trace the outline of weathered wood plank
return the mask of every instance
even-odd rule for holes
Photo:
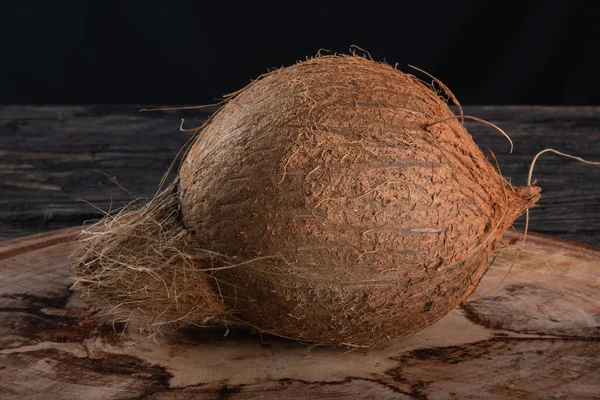
[[[200,125],[209,114],[198,110],[139,113],[140,106],[1,106],[0,114],[0,240],[81,224],[85,220],[97,219],[103,214],[82,199],[103,210],[119,207],[132,199],[131,195],[115,185],[108,177],[113,177],[125,188],[137,196],[145,197],[153,194],[159,181],[177,152],[190,135],[179,131],[180,118],[186,117],[186,126]],[[507,140],[491,128],[471,121],[465,123],[481,148],[494,150],[504,175],[515,184],[524,184],[529,164],[537,151],[548,147],[596,160],[600,159],[600,107],[545,107],[521,106],[481,107],[465,107],[466,113],[486,119],[498,125],[512,136],[516,150],[509,156]],[[539,208],[532,211],[531,229],[600,246],[600,168],[581,164],[552,155],[541,158],[534,175],[543,190],[543,197]],[[522,227],[522,221],[515,226]]]

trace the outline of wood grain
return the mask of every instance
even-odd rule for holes
[[[139,113],[142,106],[0,106],[0,240],[77,225],[101,217],[103,211],[120,207],[134,197],[110,181],[112,177],[135,196],[146,197],[153,194],[161,178],[180,148],[189,138],[189,134],[178,131],[180,119],[184,117],[188,127],[200,125],[209,114],[195,110]],[[519,106],[483,107],[465,107],[465,112],[497,124],[510,134],[515,144],[514,154],[508,154],[509,146],[505,139],[490,127],[470,121],[464,122],[482,149],[490,149],[496,154],[503,174],[515,184],[525,184],[528,167],[535,153],[548,147],[600,161],[600,107],[547,107]],[[546,155],[539,162],[534,175],[543,190],[543,196],[538,209],[532,211],[531,229],[600,246],[600,168],[581,164],[552,155]],[[522,228],[522,220],[515,225]]]
[[[548,399],[600,399],[600,281],[597,277],[600,249],[542,235],[532,235],[515,269],[501,285],[488,295],[476,299],[495,285],[506,273],[520,245],[521,234],[511,232],[504,237],[509,246],[503,248],[471,300],[422,332],[368,350],[316,347],[267,335],[261,336],[243,325],[231,324],[227,332],[224,327],[188,328],[156,338],[100,320],[96,310],[83,303],[76,288],[72,291],[67,258],[77,229],[59,231],[0,243],[0,389],[3,399],[270,399],[343,398],[366,399]],[[558,287],[553,274],[567,295]]]

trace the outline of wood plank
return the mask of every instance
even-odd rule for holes
[[[505,240],[512,245],[503,248],[471,300],[430,327],[413,335],[368,350],[316,347],[254,332],[243,325],[231,324],[228,332],[222,327],[188,328],[159,337],[148,337],[134,330],[102,323],[94,308],[81,302],[77,289],[72,290],[67,257],[73,246],[71,239],[77,231],[65,230],[0,243],[0,360],[0,392],[4,399],[38,398],[49,399],[128,399],[133,398],[172,399],[269,399],[290,398],[423,399],[462,398],[478,399],[551,398],[587,399],[598,398],[600,383],[600,281],[597,274],[600,261],[600,249],[543,235],[531,235],[516,267],[502,284],[487,296],[477,299],[500,280],[509,268],[522,238],[520,233],[506,233]],[[555,275],[567,297],[557,285]]]
[[[177,152],[190,136],[178,130],[181,118],[186,118],[186,126],[200,125],[209,114],[195,110],[140,113],[141,106],[0,106],[0,240],[77,225],[101,217],[103,211],[120,207],[133,197],[112,182],[110,176],[136,196],[147,197],[153,195],[159,181]],[[515,152],[509,156],[507,141],[490,127],[469,120],[465,124],[481,148],[494,150],[504,175],[515,184],[524,185],[529,164],[537,151],[549,147],[592,159],[600,159],[600,107],[561,107],[509,106],[491,107],[465,107],[465,112],[493,122],[509,133],[515,143]],[[540,160],[534,175],[544,192],[540,207],[532,212],[531,229],[600,246],[600,168],[584,165],[548,154]],[[522,227],[522,219],[515,226]]]

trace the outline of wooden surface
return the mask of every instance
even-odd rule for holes
[[[315,347],[271,336],[261,336],[242,326],[232,325],[228,334],[223,327],[189,329],[155,338],[99,322],[95,311],[80,301],[78,292],[70,289],[68,254],[74,244],[69,240],[77,233],[75,228],[0,243],[0,398],[7,399],[296,399],[319,398],[394,399],[600,399],[600,280],[598,276],[600,249],[545,236],[531,236],[516,268],[501,286],[487,296],[468,302],[428,328],[416,334],[369,350]],[[503,249],[472,299],[490,288],[503,277],[520,244],[520,234],[510,233],[504,237],[510,245]],[[566,296],[562,293],[545,261],[549,263]]]
[[[192,127],[201,123],[209,114],[196,111],[139,113],[140,106],[0,106],[0,240],[77,225],[86,220],[100,218],[101,212],[82,199],[103,210],[119,207],[133,198],[108,179],[115,176],[117,182],[135,195],[144,197],[153,194],[161,177],[180,147],[190,136],[178,130],[181,116],[186,118],[186,126]],[[524,185],[529,164],[537,151],[548,147],[600,161],[600,107],[504,107],[465,107],[466,113],[489,120],[503,128],[513,139],[516,151],[510,156],[508,143],[501,135],[490,127],[469,120],[465,124],[483,150],[491,149],[496,154],[503,174],[515,184]],[[600,167],[588,166],[552,155],[543,155],[534,174],[543,190],[539,209],[533,210],[531,225],[533,230],[600,246]]]
[[[223,328],[195,328],[156,338],[102,323],[70,287],[67,256],[72,246],[70,239],[78,231],[53,231],[99,218],[104,210],[117,208],[137,196],[151,196],[165,170],[189,135],[178,131],[181,116],[186,118],[186,127],[201,124],[208,114],[195,111],[139,113],[140,106],[1,106],[0,115],[0,240],[23,237],[0,243],[0,399],[58,399],[201,398],[218,399],[319,398],[430,399],[498,398],[581,399],[600,398],[600,249],[544,236],[534,236],[512,274],[493,293],[464,305],[429,328],[407,338],[367,351],[309,347],[292,341],[257,334],[244,327],[234,324],[225,338]],[[507,141],[493,129],[469,121],[465,124],[481,148],[494,150],[505,178],[523,185],[533,154],[547,147],[600,161],[600,107],[465,107],[467,113],[496,123],[512,136],[516,150],[509,156]],[[549,155],[541,159],[534,174],[543,190],[542,206],[531,213],[531,229],[600,246],[600,169]],[[502,277],[519,242],[504,249],[476,292],[483,293]],[[554,280],[546,261],[569,296],[563,295]],[[506,240],[514,242],[519,236],[510,232]],[[30,238],[25,235],[53,230]]]

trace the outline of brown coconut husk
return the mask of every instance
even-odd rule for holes
[[[226,314],[223,302],[209,284],[210,274],[203,271],[218,255],[197,247],[193,233],[182,226],[179,211],[178,179],[146,204],[141,206],[134,202],[113,215],[109,214],[98,223],[84,229],[80,245],[71,255],[75,278],[87,299],[115,322],[135,322],[141,329],[157,331],[166,326],[180,325],[192,322],[202,324]]]
[[[433,323],[466,299],[480,280],[497,241],[514,220],[539,199],[539,189],[533,186],[514,188],[494,169],[448,106],[446,97],[421,81],[390,66],[359,56],[321,56],[264,75],[237,93],[203,127],[180,166],[178,181],[141,210],[123,212],[100,222],[73,257],[74,273],[90,300],[106,304],[109,313],[127,319],[139,316],[151,327],[171,323],[200,323],[222,316],[241,320],[264,332],[312,342],[366,346],[414,332]]]

